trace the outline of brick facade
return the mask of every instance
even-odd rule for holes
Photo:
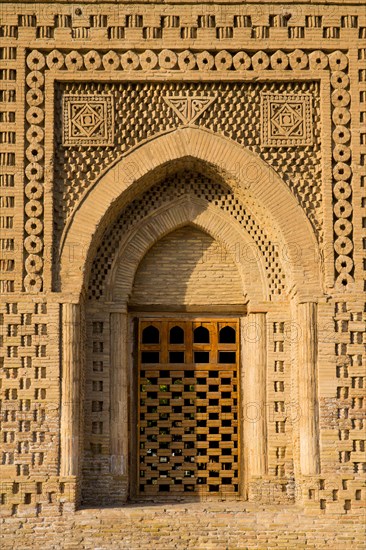
[[[347,545],[362,549],[364,542],[359,526],[365,504],[365,325],[366,49],[366,16],[362,2],[327,3],[223,3],[81,2],[74,4],[4,2],[0,9],[0,362],[0,522],[4,548],[26,548],[40,541],[46,547],[115,547],[142,549],[156,543],[166,548],[249,547],[287,548]],[[175,317],[187,319],[233,318],[239,328],[239,492],[221,503],[216,498],[170,505],[159,500],[155,510],[142,503],[131,505],[131,497],[138,500],[137,479],[137,319]],[[110,513],[92,508],[115,505]],[[110,527],[116,517],[124,527]],[[284,513],[286,528],[276,520]],[[180,538],[173,532],[182,525]],[[68,534],[63,542],[59,529]]]

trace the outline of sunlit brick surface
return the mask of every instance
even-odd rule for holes
[[[363,0],[345,0],[341,3],[271,2],[126,2],[35,3],[3,1],[0,11],[0,206],[0,528],[3,548],[29,548],[37,544],[49,548],[233,548],[364,547],[359,526],[366,500],[365,474],[366,196],[366,18]],[[193,331],[202,318],[216,337],[208,344],[192,344]],[[144,343],[140,329],[158,322],[164,336],[157,345]],[[182,343],[170,344],[167,326],[175,320],[190,337]],[[236,343],[219,343],[220,323],[235,324]],[[235,352],[235,363],[221,363],[219,354]],[[143,362],[145,353],[159,353],[159,361]],[[209,353],[206,364],[196,353]],[[165,498],[184,500],[166,505]]]

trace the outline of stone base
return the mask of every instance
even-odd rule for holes
[[[57,518],[30,518],[26,519],[8,518],[0,520],[0,544],[3,549],[26,549],[34,546],[34,540],[44,550],[53,548],[76,548],[80,549],[101,548],[105,549],[113,548],[135,550],[162,548],[169,550],[191,548],[197,550],[233,548],[259,548],[288,550],[302,548],[315,549],[348,547],[357,550],[364,549],[364,529],[359,516],[352,512],[345,516],[318,514],[316,518],[306,513],[298,506],[263,506],[255,503],[227,501],[223,502],[176,503],[160,504],[131,504],[121,508],[83,509],[71,515]]]

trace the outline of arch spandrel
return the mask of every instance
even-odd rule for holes
[[[306,215],[287,186],[265,162],[238,144],[226,138],[198,128],[183,128],[157,138],[133,151],[109,170],[89,192],[76,210],[65,232],[60,258],[60,270],[62,291],[76,296],[81,292],[89,266],[106,228],[113,222],[123,206],[151,184],[151,180],[161,176],[167,166],[174,165],[174,161],[201,162],[207,164],[216,169],[243,198],[252,196],[268,216],[267,226],[276,226],[280,244],[286,252],[286,262],[288,279],[292,288],[300,294],[306,289],[306,294],[317,296],[321,294],[321,274],[317,241]],[[70,250],[73,250],[73,262],[69,261]],[[255,166],[256,177],[253,177],[253,170]]]

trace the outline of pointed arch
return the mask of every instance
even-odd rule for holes
[[[203,231],[222,244],[237,266],[242,281],[243,295],[243,303],[248,300],[257,301],[267,300],[269,292],[264,263],[259,254],[254,254],[255,244],[239,224],[229,216],[211,205],[200,199],[189,197],[182,197],[162,207],[136,224],[121,242],[113,263],[111,271],[106,283],[107,299],[123,303],[127,303],[132,290],[135,274],[141,261],[151,247],[158,241],[171,232],[186,225],[192,225]],[[242,253],[238,254],[239,249]]]
[[[251,196],[260,204],[268,224],[277,227],[280,243],[286,252],[286,274],[293,289],[300,295],[309,296],[317,296],[321,294],[321,275],[318,245],[310,223],[291,191],[276,173],[260,158],[240,145],[220,135],[198,128],[183,128],[156,138],[131,152],[110,168],[88,192],[76,209],[64,234],[60,255],[60,270],[61,290],[77,298],[81,293],[85,277],[105,229],[114,221],[123,206],[132,200],[136,194],[150,186],[154,179],[161,177],[165,170],[176,162],[185,160],[189,164],[194,159],[216,170],[235,190],[244,201],[246,197]]]

